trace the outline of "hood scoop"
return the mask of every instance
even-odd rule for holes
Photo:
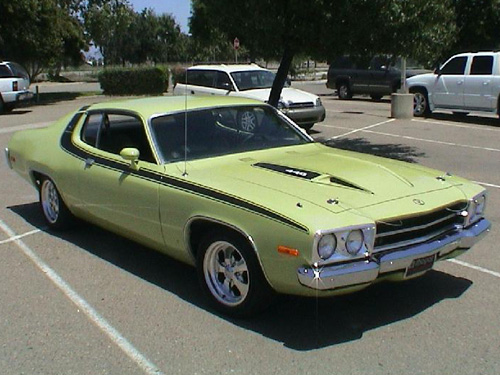
[[[352,183],[337,177],[333,177],[329,175],[324,175],[320,173],[312,171],[291,167],[268,163],[261,162],[253,164],[253,166],[265,169],[295,177],[308,180],[312,180],[316,179],[321,176],[323,177],[317,180],[318,183],[330,183],[344,187],[361,191],[372,194],[374,193],[372,192]]]
[[[354,189],[368,193],[373,194],[375,194],[374,193],[368,190],[357,185],[351,183],[342,179],[334,177],[330,177],[330,181],[331,183]]]
[[[290,167],[267,163],[257,163],[252,165],[253,166],[262,168],[281,173],[286,174],[290,176],[297,177],[309,180],[311,180],[318,177],[322,175],[320,173],[304,170]]]

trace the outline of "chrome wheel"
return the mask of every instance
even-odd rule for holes
[[[207,248],[203,262],[203,272],[206,283],[211,293],[216,300],[224,305],[233,307],[242,303],[246,298],[249,292],[250,283],[249,270],[245,259],[240,251],[230,243],[225,241],[215,241]]]
[[[241,129],[249,132],[253,132],[255,129],[257,125],[257,120],[255,114],[249,111],[245,111],[240,115],[239,120],[239,122]]]
[[[418,117],[422,116],[428,112],[428,107],[427,98],[425,94],[419,91],[418,91],[414,93],[414,106],[413,113],[414,111],[414,116]]]
[[[50,224],[55,224],[59,217],[60,206],[60,202],[59,195],[53,181],[46,179],[42,182],[40,196],[42,208],[45,217]]]

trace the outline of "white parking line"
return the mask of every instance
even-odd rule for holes
[[[13,237],[8,238],[10,239],[0,241],[0,245],[3,244],[15,241],[24,237],[29,236],[33,234],[39,233],[41,230],[39,229],[35,229],[37,230],[33,230],[20,235],[17,235]]]
[[[500,149],[485,147],[476,146],[460,144],[456,143],[440,141],[414,137],[409,136],[405,136],[387,133],[361,129],[358,131],[364,131],[364,132],[392,137],[419,141],[432,143],[451,146],[482,150],[487,151],[500,152]]]
[[[21,125],[14,126],[2,128],[0,128],[0,134],[15,132],[20,130],[24,130],[29,129],[46,127],[54,122],[40,122],[42,123],[37,123]]]
[[[0,219],[0,227],[8,236],[37,267],[83,312],[87,315],[90,320],[102,331],[129,357],[148,375],[165,375],[156,366],[143,355],[105,319],[85,300],[79,295],[51,268],[30,248],[20,239],[15,237],[19,236]]]
[[[481,126],[474,126],[468,125],[454,124],[446,123],[438,121],[422,120],[416,119],[412,119],[411,121],[431,124],[435,124],[443,126],[448,126],[453,127],[470,129],[475,130],[487,131],[496,132],[500,132],[500,129],[496,128],[487,127]]]
[[[361,128],[350,131],[343,134],[331,137],[326,140],[327,141],[339,138],[350,135],[355,133],[365,131],[369,131],[366,129],[369,129],[385,124],[395,121],[395,119],[391,119],[371,125]]]
[[[486,269],[482,267],[477,266],[455,259],[449,259],[448,261],[452,263],[460,265],[475,270],[500,278],[500,273]]]
[[[488,183],[477,181],[471,181],[477,184],[489,187],[498,188],[500,188],[500,186],[498,185]]]

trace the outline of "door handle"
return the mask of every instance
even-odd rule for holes
[[[457,85],[462,85],[463,83],[463,81],[461,80],[459,81],[457,81]]]
[[[91,158],[87,158],[85,161],[85,169],[87,169],[91,167],[95,162],[95,160]]]
[[[485,86],[489,85],[490,82],[488,81],[484,81],[486,82],[483,82],[484,87]]]
[[[191,94],[194,95],[195,94],[194,90],[191,90]]]

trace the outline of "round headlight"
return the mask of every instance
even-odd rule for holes
[[[330,258],[333,254],[335,250],[337,243],[336,237],[332,234],[329,234],[322,236],[320,240],[319,241],[317,250],[318,254],[321,259],[326,259]]]
[[[346,239],[346,248],[348,253],[352,255],[356,255],[361,249],[363,245],[364,240],[364,236],[362,231],[360,230],[352,230],[348,235]]]

